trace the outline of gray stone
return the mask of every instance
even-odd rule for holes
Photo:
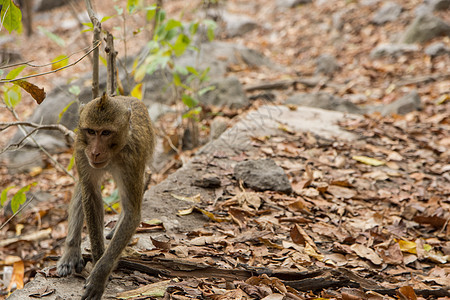
[[[203,70],[207,68],[210,68],[208,75],[213,79],[224,77],[227,72],[227,68],[231,65],[241,64],[243,62],[252,68],[258,68],[262,66],[281,70],[281,67],[279,67],[273,63],[261,53],[242,45],[219,41],[205,43],[200,45],[199,51],[189,50],[183,55],[175,59],[175,64],[182,66],[191,66],[195,64],[198,69]]]
[[[214,88],[213,90],[209,91],[200,97],[200,102],[210,105],[219,106],[226,106],[232,108],[241,108],[247,106],[249,103],[249,101],[238,78],[233,76],[220,80],[221,81],[216,81],[211,84]]]
[[[362,114],[363,110],[351,102],[332,95],[328,93],[324,92],[320,92],[316,93],[299,93],[292,96],[287,99],[285,103],[288,104],[296,104],[294,105],[313,107],[320,108],[328,110],[339,111],[349,113],[358,114]]]
[[[368,107],[368,112],[372,112],[377,111],[381,113],[384,116],[395,114],[402,115],[406,114],[410,112],[420,110],[421,106],[420,96],[418,94],[416,90],[414,90],[399,99],[389,104],[385,105],[378,106],[372,107]]]
[[[292,192],[292,188],[288,178],[283,169],[277,165],[274,161],[270,159],[264,160],[254,160],[244,161],[237,164],[234,169],[234,175],[237,180],[242,180],[246,186],[255,190],[258,191],[270,190],[288,193]]]
[[[425,0],[425,3],[429,6],[430,6],[433,11],[446,10],[450,9],[450,0]]]
[[[411,44],[412,43],[423,43],[432,39],[436,37],[443,36],[450,36],[450,25],[445,22],[441,19],[431,14],[424,14],[416,17],[412,23],[406,30],[400,40],[403,43]]]
[[[419,47],[417,45],[403,44],[381,44],[371,51],[370,55],[372,58],[391,57],[397,57],[406,54],[410,52],[414,52],[419,51]]]
[[[150,117],[153,122],[157,121],[160,117],[168,113],[175,112],[175,110],[171,107],[167,105],[160,103],[152,103],[148,109],[148,110]]]
[[[441,55],[449,54],[450,52],[450,48],[446,46],[443,42],[438,42],[434,43],[425,48],[425,53],[428,55],[433,57]]]
[[[224,11],[222,14],[222,18],[226,25],[226,32],[228,37],[234,37],[241,36],[257,28],[258,27],[258,23],[248,16],[229,13]]]
[[[42,158],[42,153],[37,149],[22,148],[11,152],[6,152],[5,158],[6,158],[8,170],[10,174],[29,173],[33,169],[37,167],[44,168],[45,164]]]
[[[372,22],[376,24],[382,24],[388,22],[395,21],[400,15],[402,11],[402,7],[398,4],[394,2],[387,2],[383,4],[383,5],[374,15],[372,19]]]
[[[433,8],[428,5],[424,3],[423,3],[419,5],[414,9],[414,12],[415,16],[419,16],[429,14],[433,12]]]
[[[336,59],[333,55],[329,54],[321,54],[316,60],[316,74],[319,73],[326,75],[331,75],[333,74],[340,69],[340,67]]]
[[[277,0],[276,2],[276,6],[279,8],[293,8],[299,5],[304,4],[310,3],[313,1],[311,0]]]
[[[211,122],[210,129],[210,140],[213,140],[218,138],[222,133],[226,131],[228,125],[226,121],[223,118],[217,117]]]

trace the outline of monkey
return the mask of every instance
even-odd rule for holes
[[[122,96],[110,96],[103,94],[80,108],[77,134],[74,146],[74,155],[78,178],[69,207],[68,228],[68,234],[65,242],[63,254],[57,264],[57,272],[59,276],[68,276],[75,270],[78,274],[84,269],[84,263],[81,253],[81,236],[84,220],[86,221],[94,266],[92,271],[86,281],[84,293],[81,299],[86,300],[96,300],[101,298],[106,286],[109,276],[117,263],[122,252],[129,242],[140,222],[141,212],[141,204],[144,192],[144,176],[146,164],[150,162],[154,151],[155,143],[155,133],[146,106],[137,98]],[[106,172],[110,173],[118,186],[122,209],[117,224],[111,233],[112,237],[108,246],[105,250],[103,233],[104,219],[104,212],[100,186],[101,180]]]

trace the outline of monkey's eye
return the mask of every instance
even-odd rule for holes
[[[87,134],[91,135],[95,135],[95,130],[91,129],[86,129]]]
[[[107,136],[111,135],[111,131],[107,130],[105,130],[101,132],[102,137],[103,136]]]

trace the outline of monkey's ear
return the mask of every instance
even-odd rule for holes
[[[98,106],[99,110],[103,110],[105,108],[109,98],[108,97],[107,93],[105,92],[104,92],[100,99],[100,100],[97,104],[97,108]]]
[[[79,105],[78,112],[80,115],[83,110],[86,104],[85,103],[80,103]]]

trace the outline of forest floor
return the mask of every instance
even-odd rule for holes
[[[373,114],[341,121],[340,127],[361,137],[357,141],[325,140],[310,134],[285,128],[278,135],[253,137],[252,145],[258,150],[251,157],[237,155],[230,158],[238,162],[246,158],[272,158],[284,169],[292,185],[293,193],[256,192],[239,185],[228,169],[224,171],[220,198],[198,204],[196,209],[210,221],[204,228],[186,233],[176,241],[153,241],[154,249],[140,252],[121,265],[121,275],[112,275],[129,290],[144,286],[149,291],[154,290],[153,282],[160,282],[168,299],[295,299],[320,298],[360,299],[389,297],[405,299],[449,297],[450,275],[450,116],[449,54],[430,58],[422,49],[439,40],[450,47],[449,38],[437,38],[421,45],[419,51],[398,56],[373,59],[369,54],[377,45],[393,41],[414,18],[414,10],[422,1],[398,0],[404,11],[397,20],[381,25],[370,24],[370,18],[382,4],[364,5],[357,1],[320,1],[280,11],[271,0],[247,1],[229,0],[226,11],[247,14],[261,26],[238,38],[219,35],[217,39],[245,45],[259,51],[283,68],[277,71],[240,65],[230,66],[228,75],[235,75],[245,87],[258,83],[315,75],[316,57],[326,53],[335,56],[341,68],[326,83],[312,87],[296,84],[272,91],[275,96],[274,104],[281,104],[296,92],[328,92],[361,105],[387,104],[416,89],[421,99],[422,109],[404,115],[384,116]],[[3,279],[12,270],[14,285],[19,287],[31,280],[46,267],[56,265],[49,257],[59,256],[67,230],[67,208],[75,181],[49,163],[46,167],[26,174],[10,174],[6,165],[0,164],[0,191],[12,185],[11,193],[35,181],[32,192],[46,191],[53,197],[32,205],[0,230],[0,264],[3,268]],[[35,15],[35,33],[31,38],[14,34],[6,47],[20,54],[23,60],[39,64],[48,63],[59,55],[72,53],[89,46],[90,33],[81,34],[68,6]],[[145,23],[143,15],[126,19],[125,40],[122,17],[114,17],[103,26],[114,34],[119,53],[136,54],[148,40],[132,31]],[[68,70],[33,79],[33,83],[50,91],[90,72],[91,64],[86,59]],[[176,1],[163,3],[168,16],[193,20],[201,9],[200,1]],[[31,116],[37,104],[26,93],[16,110],[21,119]],[[102,17],[117,14],[108,0],[95,1],[95,8]],[[227,113],[241,118],[267,103],[256,99],[248,108]],[[152,176],[152,186],[160,183],[180,167],[179,161],[163,173]],[[66,42],[64,46],[57,45],[40,32],[38,26],[54,32]],[[69,164],[71,155],[69,151],[53,155],[64,167]],[[343,30],[333,29],[332,14],[342,13]],[[0,133],[0,146],[5,146],[15,131],[10,130]],[[0,122],[14,121],[14,117],[4,108],[0,107]],[[148,274],[151,268],[171,271],[172,277],[162,272],[155,277]],[[173,160],[187,160],[196,154],[189,150]],[[0,283],[1,298],[7,296],[9,284]],[[212,117],[201,121],[206,134]],[[436,14],[449,23],[450,16],[443,12]],[[152,225],[150,231],[163,231],[161,225]],[[6,213],[0,217],[1,225],[9,218]],[[49,67],[39,67],[34,72],[46,71]],[[54,277],[54,269],[44,274]],[[112,184],[107,184],[106,191],[114,189]]]

